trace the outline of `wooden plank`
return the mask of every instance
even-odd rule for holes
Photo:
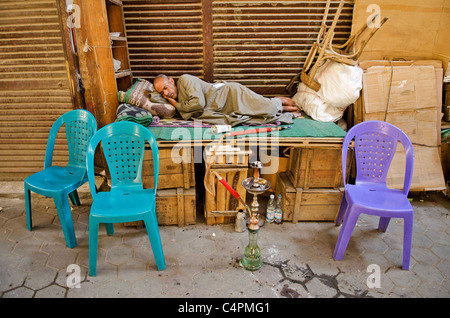
[[[181,188],[177,188],[177,197],[178,205],[177,203],[178,226],[181,227],[185,225],[185,211],[184,206],[183,189]]]

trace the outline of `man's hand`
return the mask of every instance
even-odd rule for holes
[[[165,97],[169,102],[171,105],[175,106],[177,102],[175,99],[168,97],[165,96]]]

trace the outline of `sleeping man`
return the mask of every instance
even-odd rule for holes
[[[173,78],[168,77],[163,74],[159,74],[154,81],[154,88],[175,107],[184,119],[195,118],[211,124],[227,124],[233,126],[241,124],[246,124],[261,125],[278,122],[285,124],[289,124],[293,122],[293,116],[292,112],[298,112],[299,110],[292,99],[285,97],[266,98],[254,92],[241,84],[234,82],[228,82],[208,83],[194,76],[186,74],[181,76],[178,80],[176,84]]]

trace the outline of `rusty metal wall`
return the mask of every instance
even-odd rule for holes
[[[172,0],[165,1],[151,0],[142,1],[124,0],[123,5],[129,52],[131,67],[134,78],[142,78],[151,80],[161,72],[173,77],[187,73],[203,78],[203,55],[202,4],[200,0],[194,1]]]
[[[300,71],[312,44],[316,40],[327,1],[245,1],[213,0],[213,9],[214,79],[238,81],[257,92],[267,95],[284,95],[286,85],[293,76]],[[342,11],[334,40],[335,44],[348,38],[351,30],[352,16],[353,11],[351,3],[347,3]],[[330,26],[338,5],[338,1],[332,1],[328,19]]]
[[[327,0],[294,1],[290,0],[276,1],[205,0],[201,1],[177,0],[166,1],[144,0],[123,0],[131,65],[134,76],[152,80],[158,73],[165,73],[174,77],[187,73],[201,77],[208,81],[221,80],[238,81],[259,93],[266,95],[286,95],[285,87],[291,78],[300,71],[319,30]],[[338,23],[334,43],[345,41],[350,36],[354,1],[348,0],[345,4]],[[328,17],[330,26],[339,1],[333,0]]]
[[[73,108],[62,41],[56,0],[0,0],[0,180],[22,180],[27,176],[43,168],[46,145],[48,134],[53,123],[59,116]],[[67,163],[67,146],[62,139],[59,135],[55,149],[53,162],[61,164]]]

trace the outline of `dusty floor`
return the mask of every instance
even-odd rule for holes
[[[364,216],[359,219],[343,261],[333,261],[332,254],[340,228],[329,222],[309,222],[274,224],[265,224],[259,232],[258,243],[262,250],[263,266],[259,271],[247,271],[238,264],[248,243],[248,234],[235,232],[232,224],[208,226],[200,215],[195,225],[183,227],[159,226],[167,268],[157,272],[146,230],[116,224],[114,236],[107,236],[104,227],[100,226],[98,268],[97,277],[88,277],[88,220],[91,198],[87,191],[80,191],[82,205],[72,210],[78,244],[73,250],[66,247],[60,223],[52,199],[32,194],[33,231],[27,231],[22,185],[1,183],[0,198],[0,298],[12,298],[142,297],[183,298],[295,298],[299,297],[320,298],[344,297],[409,298],[450,297],[450,199],[437,192],[417,194],[413,198],[415,218],[411,265],[411,271],[401,270],[403,220],[392,220],[386,233],[377,232],[378,218]],[[71,264],[77,264],[81,271],[79,288],[69,288],[74,281]]]

